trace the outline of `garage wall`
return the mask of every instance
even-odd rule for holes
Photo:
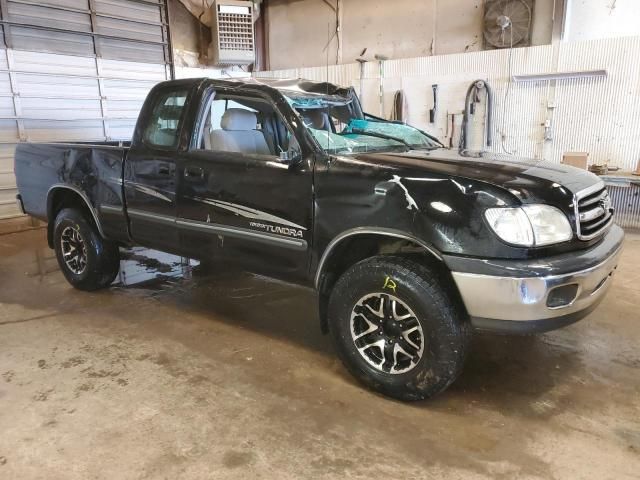
[[[596,39],[637,35],[640,30],[640,2],[636,0],[575,0],[570,3],[567,21],[566,39],[571,41],[592,40]]]
[[[271,69],[313,66],[327,64],[327,50],[330,64],[354,62],[364,48],[368,49],[368,58],[377,53],[392,58],[402,58],[478,51],[483,49],[483,0],[393,0],[340,0],[341,35],[342,39],[340,55],[336,36],[328,43],[336,28],[336,13],[327,3],[336,6],[336,0],[269,0],[267,4],[269,59]],[[553,20],[553,5],[560,4],[560,0],[536,0],[532,28],[532,45],[551,44]]]
[[[170,78],[171,70],[166,20],[166,6],[164,0],[46,0],[38,3],[28,0],[0,0],[0,220],[20,216],[15,203],[15,178],[13,172],[13,153],[19,141],[94,141],[130,139],[140,107],[149,89],[157,82]]]
[[[640,130],[637,125],[640,117],[640,68],[628,59],[640,58],[640,36],[584,42],[575,42],[502,51],[488,51],[385,61],[384,67],[384,115],[389,118],[394,93],[401,88],[408,99],[408,122],[433,134],[448,144],[451,134],[447,114],[457,114],[454,145],[457,141],[466,90],[475,79],[486,79],[494,91],[494,145],[488,149],[498,152],[507,151],[514,154],[560,162],[564,151],[590,151],[592,163],[607,163],[627,171],[634,170],[640,157]],[[352,63],[339,66],[300,68],[267,72],[259,72],[258,76],[297,77],[325,80],[328,72],[329,81],[359,88],[359,64]],[[512,75],[604,69],[608,72],[606,78],[590,78],[532,83],[508,83],[509,54],[512,54]],[[371,114],[381,114],[379,65],[376,61],[365,64],[364,79],[364,104]],[[429,123],[429,111],[432,107],[431,84],[439,84],[439,109],[435,125]],[[477,115],[471,144],[479,149],[482,129],[482,115]],[[551,140],[545,141],[543,124],[549,120]]]

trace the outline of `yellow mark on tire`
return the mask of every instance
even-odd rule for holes
[[[385,279],[383,286],[383,290],[385,288],[392,290],[395,294],[397,287],[397,285],[395,281],[393,280],[388,276]]]

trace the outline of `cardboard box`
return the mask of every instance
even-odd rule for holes
[[[565,152],[562,159],[562,163],[568,165],[586,170],[587,168],[589,153],[583,152]]]

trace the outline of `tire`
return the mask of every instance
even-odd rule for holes
[[[117,245],[102,238],[93,221],[88,219],[80,210],[73,208],[65,208],[60,211],[55,219],[53,235],[55,251],[59,266],[68,282],[77,289],[87,291],[92,291],[109,286],[118,274],[120,264],[119,251]],[[75,252],[80,252],[80,256],[73,256]],[[68,255],[65,261],[65,251]]]
[[[406,401],[413,401],[429,398],[445,390],[461,373],[471,337],[471,327],[464,311],[449,293],[438,282],[439,276],[426,267],[403,257],[395,256],[378,256],[358,262],[340,277],[330,295],[328,311],[329,328],[338,354],[348,370],[360,381],[370,388],[387,396]]]

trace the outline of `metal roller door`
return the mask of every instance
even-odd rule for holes
[[[171,58],[167,24],[167,6],[165,0],[47,0],[40,2],[25,0],[0,0],[0,220],[20,216],[15,201],[16,190],[13,169],[13,155],[16,143],[23,141],[84,141],[129,140],[140,108],[148,90],[156,83],[172,77]]]

